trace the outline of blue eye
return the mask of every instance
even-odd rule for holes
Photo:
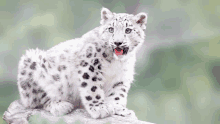
[[[114,32],[114,28],[111,27],[108,29],[110,33],[113,33]]]
[[[126,28],[125,33],[127,34],[131,33],[132,29],[128,28]]]

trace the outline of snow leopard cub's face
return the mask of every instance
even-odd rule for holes
[[[145,35],[143,30],[147,27],[145,25],[147,22],[147,14],[143,13],[143,12],[136,15],[129,14],[123,13],[113,13],[109,10],[106,8],[102,8],[101,13],[101,22],[100,20],[101,25],[101,29],[99,33],[100,34],[102,39],[107,42],[107,43],[114,53],[114,57],[121,59],[123,58],[132,52],[135,52],[138,47],[144,42],[144,39]]]

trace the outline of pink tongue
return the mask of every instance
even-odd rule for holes
[[[123,50],[119,51],[118,52],[115,48],[115,53],[118,57],[118,55],[122,55],[123,54]]]

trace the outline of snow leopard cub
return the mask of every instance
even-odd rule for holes
[[[38,49],[26,51],[26,54],[22,56],[19,62],[17,83],[22,104],[27,108],[43,109],[57,116],[69,113],[74,109],[78,108],[82,105],[93,118],[103,118],[107,116],[114,115],[127,116],[134,117],[135,115],[133,111],[126,108],[127,100],[127,96],[129,89],[134,77],[134,69],[136,58],[136,51],[141,46],[144,41],[145,35],[144,31],[147,20],[147,14],[143,13],[143,12],[136,15],[121,13],[113,13],[106,8],[102,8],[100,26],[88,32],[81,37],[63,42],[46,51],[40,50]]]

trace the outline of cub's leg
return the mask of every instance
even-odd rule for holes
[[[99,58],[95,57],[97,53],[95,52],[97,52],[94,46],[90,44],[86,47],[86,51],[84,56],[83,59],[79,60],[78,74],[80,83],[78,85],[82,102],[85,108],[91,116],[93,118],[103,118],[110,115],[114,114],[114,110],[111,105],[112,104],[109,104],[104,101],[105,97],[104,92],[102,88],[103,84],[103,78],[101,72],[101,61]],[[98,50],[99,52],[101,51],[99,50]]]
[[[127,101],[127,95],[130,88],[130,83],[125,83],[122,81],[117,81],[119,82],[115,82],[111,83],[113,84],[110,88],[109,92],[106,93],[106,102],[107,102],[113,105],[114,106],[115,114],[116,115],[123,116],[123,117],[127,116],[137,119],[134,112],[132,110],[128,110],[126,107]]]
[[[47,92],[44,91],[39,85],[39,79],[44,77],[42,76],[45,72],[41,65],[42,64],[44,63],[42,59],[43,58],[45,57],[45,53],[42,51],[37,49],[35,50],[30,50],[26,51],[26,54],[22,56],[19,62],[18,68],[18,72],[17,83],[21,101],[24,107],[27,108],[42,108],[44,103],[45,103],[48,101],[49,97],[47,96]]]
[[[50,112],[54,115],[63,115],[70,112],[73,108],[72,104],[68,102],[62,101],[62,95],[64,91],[64,90],[57,86],[61,86],[64,82],[63,77],[61,77],[62,73],[66,73],[63,69],[61,74],[57,69],[55,62],[53,63],[49,62],[47,58],[46,57],[44,52],[37,49],[35,50],[31,50],[27,51],[25,55],[23,55],[19,63],[18,72],[18,87],[22,104],[27,108],[36,109],[44,109]],[[60,93],[59,90],[63,90]],[[63,84],[62,87],[63,89]]]

